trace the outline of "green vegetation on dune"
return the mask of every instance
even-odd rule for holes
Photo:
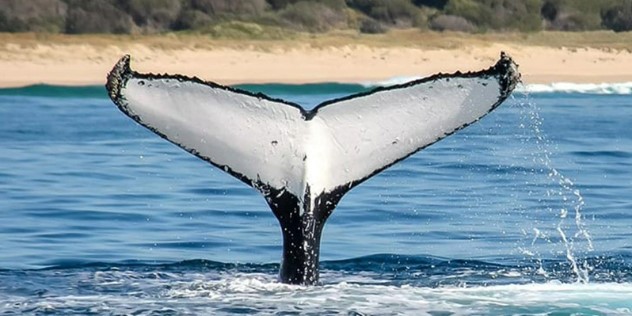
[[[217,37],[238,38],[283,38],[294,32],[324,32],[339,29],[355,29],[364,33],[382,33],[391,28],[416,28],[440,31],[457,31],[475,33],[482,33],[490,31],[511,31],[534,32],[542,30],[580,31],[593,30],[613,30],[617,32],[632,30],[632,0],[27,0],[0,0],[0,32],[39,32],[77,34],[95,33],[130,34],[152,34],[175,31],[199,32]]]

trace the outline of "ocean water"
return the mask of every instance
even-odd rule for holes
[[[632,315],[632,84],[606,85],[557,84],[525,86],[500,108],[472,126],[416,154],[360,185],[345,196],[325,227],[321,250],[321,286],[307,287],[286,285],[276,282],[282,247],[280,229],[264,200],[256,191],[142,128],[118,111],[101,87],[64,87],[42,86],[0,90],[0,315],[535,315]],[[363,85],[319,84],[311,85],[244,85],[244,89],[260,91],[312,107],[323,100],[369,89]]]

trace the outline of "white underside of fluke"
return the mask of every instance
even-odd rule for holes
[[[307,178],[314,192],[326,191],[341,185],[362,179],[406,156],[441,139],[463,126],[477,120],[489,112],[498,100],[500,88],[496,78],[481,79],[477,78],[454,78],[449,80],[443,79],[429,82],[402,89],[387,90],[366,96],[338,102],[319,109],[317,114],[312,121],[315,126],[311,129],[313,141],[307,145],[312,157],[318,161],[308,161],[306,168],[314,171],[306,173]]]
[[[252,185],[259,188],[257,183],[288,191],[302,200],[309,185],[311,199],[345,185],[352,186],[410,154],[435,142],[482,117],[500,103],[503,90],[498,76],[439,76],[434,79],[380,90],[327,102],[310,112],[290,103],[181,77],[151,76],[129,76],[120,90],[124,111],[138,122],[185,149],[241,177],[250,180]]]
[[[140,117],[143,124],[162,133],[171,141],[187,149],[194,149],[200,155],[220,166],[225,166],[253,181],[253,186],[258,180],[276,188],[284,188],[298,197],[302,197],[307,161],[303,160],[307,154],[312,124],[303,120],[300,109],[285,104],[200,84],[169,79],[152,80],[144,79],[130,79],[123,93],[128,103],[129,110]]]

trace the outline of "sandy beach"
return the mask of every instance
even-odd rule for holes
[[[132,55],[132,67],[139,72],[178,73],[224,84],[249,83],[372,82],[377,82],[399,77],[419,77],[441,72],[472,71],[486,68],[494,64],[502,50],[508,52],[519,65],[525,83],[575,82],[580,83],[632,82],[632,52],[628,49],[604,47],[570,47],[532,44],[527,41],[457,40],[448,45],[432,45],[439,40],[436,34],[428,40],[429,45],[412,45],[408,42],[398,43],[360,39],[327,41],[306,39],[275,41],[224,41],[198,37],[180,38],[165,36],[161,39],[105,36],[79,37],[58,36],[52,37],[34,35],[20,36],[0,33],[0,87],[16,87],[42,83],[58,85],[99,85],[104,83],[106,74],[123,54]]]

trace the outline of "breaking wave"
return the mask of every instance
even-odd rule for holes
[[[528,84],[518,88],[518,91],[533,93],[567,93],[590,94],[626,95],[632,94],[632,82],[614,83],[600,83],[596,84],[592,83],[578,83],[558,82],[560,83],[540,84]]]
[[[632,82],[608,83],[583,83],[561,82],[554,82],[556,83],[540,84],[526,84],[518,86],[516,91],[530,93],[563,93],[609,95],[627,95],[632,94]],[[366,82],[361,84],[367,88],[371,88],[381,86],[388,86],[397,84],[401,84],[423,78],[421,77],[396,77],[376,82]]]
[[[65,262],[49,268],[36,270],[0,270],[0,315],[231,315],[235,314],[264,315],[522,315],[555,313],[561,315],[629,315],[632,311],[629,256],[590,258],[594,274],[603,276],[597,282],[583,283],[573,281],[566,262],[556,260],[538,263],[526,261],[506,264],[472,260],[460,260],[423,256],[410,256],[383,254],[337,261],[323,261],[322,285],[310,287],[281,284],[276,281],[277,264],[235,264],[201,260],[194,260],[156,265],[139,262],[113,263],[93,263]]]

